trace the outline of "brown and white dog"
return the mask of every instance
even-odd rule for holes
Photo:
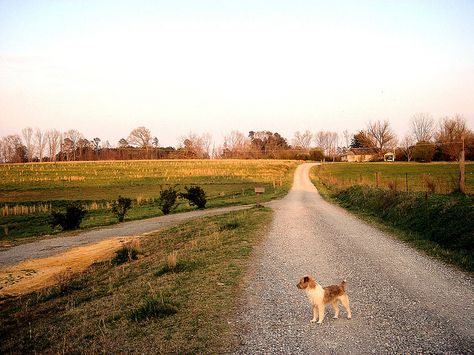
[[[325,287],[324,288],[320,285],[310,276],[304,276],[296,286],[300,289],[304,289],[313,307],[313,318],[310,322],[316,322],[320,324],[323,322],[325,313],[325,308],[327,304],[331,304],[335,312],[333,319],[338,319],[339,313],[338,300],[342,303],[347,312],[347,318],[351,320],[351,313],[348,296],[345,290],[346,280],[342,281],[340,285],[333,285]]]

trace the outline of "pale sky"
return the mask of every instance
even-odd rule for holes
[[[417,112],[427,112],[437,119],[442,116],[460,114],[466,118],[470,128],[474,130],[474,1],[436,0],[352,1],[279,0],[147,1],[0,0],[0,136],[16,133],[27,127],[62,130],[77,129],[88,138],[100,137],[114,145],[135,127],[146,126],[163,146],[176,145],[179,137],[191,131],[199,134],[209,132],[219,144],[230,131],[270,130],[278,132],[290,140],[296,130],[353,132],[366,128],[366,122],[387,119],[400,137],[407,132],[410,117]]]

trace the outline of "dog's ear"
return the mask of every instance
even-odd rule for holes
[[[311,279],[307,276],[306,275],[303,279],[303,280],[304,283],[308,283],[310,280]]]
[[[316,287],[316,283],[314,279],[310,278],[309,277],[309,281],[308,284],[309,288],[314,288]]]

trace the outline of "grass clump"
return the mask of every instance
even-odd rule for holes
[[[159,277],[165,274],[170,273],[193,272],[206,264],[202,261],[178,260],[174,265],[169,263],[169,262],[159,268],[154,274],[155,276]]]
[[[130,320],[135,322],[139,322],[146,319],[155,318],[162,318],[176,314],[178,311],[178,307],[174,303],[167,299],[160,297],[155,296],[153,297],[146,297],[143,303],[136,309],[131,312],[130,316]]]

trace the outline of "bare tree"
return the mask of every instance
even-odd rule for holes
[[[0,144],[2,160],[4,162],[13,163],[17,163],[24,162],[28,160],[26,148],[22,143],[20,137],[20,136],[16,135],[10,135],[5,137],[1,139]]]
[[[26,146],[27,156],[28,162],[31,162],[33,160],[34,148],[33,134],[33,130],[30,126],[26,128],[22,129],[22,135],[25,148]]]
[[[417,142],[424,141],[428,142],[432,140],[434,133],[435,126],[435,122],[433,118],[427,113],[417,113],[413,115],[410,121],[412,133]]]
[[[345,144],[345,148],[348,148],[350,145],[352,135],[351,135],[347,129],[343,131],[343,135]]]
[[[200,138],[201,138],[201,143],[203,150],[204,155],[207,159],[208,158],[210,157],[211,149],[210,149],[212,142],[212,135],[209,133],[203,133]]]
[[[127,139],[129,144],[137,147],[144,148],[148,148],[151,146],[152,136],[151,131],[147,128],[142,126],[134,129],[131,131]]]
[[[436,135],[436,141],[441,144],[441,151],[445,154],[447,159],[458,160],[462,145],[461,141],[463,136],[468,130],[466,126],[466,122],[464,118],[460,115],[455,115],[453,118],[445,117],[440,120],[440,125],[439,130]]]
[[[41,129],[37,128],[36,127],[34,135],[35,143],[39,161],[42,162],[45,148],[46,146],[46,135]]]
[[[318,131],[314,136],[314,140],[316,147],[323,149],[324,152],[327,149],[328,145],[328,137],[327,132],[323,131]]]
[[[128,147],[129,143],[128,142],[125,138],[121,138],[118,143],[119,148],[124,148]]]
[[[183,150],[186,158],[190,158],[207,159],[210,157],[209,152],[211,141],[211,134],[204,134],[200,136],[195,133],[191,132],[189,134],[180,138],[179,149]]]
[[[400,147],[408,161],[409,162],[412,160],[413,156],[413,152],[414,146],[416,142],[413,136],[409,134],[408,134],[402,139]]]
[[[66,132],[65,131],[64,137],[63,146],[72,153],[72,157],[75,162],[76,159],[76,151],[78,147],[79,140],[83,139],[84,138],[82,134],[78,131],[73,129],[71,129]],[[66,139],[68,140],[66,143]]]
[[[327,132],[328,138],[327,137],[328,146],[327,150],[328,148],[329,157],[330,155],[333,159],[333,162],[337,154],[337,150],[339,138],[338,134],[335,132]]]
[[[61,139],[61,134],[58,130],[54,129],[53,129],[46,131],[46,139],[48,147],[49,160],[55,162],[59,148],[62,138]]]
[[[146,157],[148,160],[149,156],[149,150],[151,146],[152,139],[152,135],[150,130],[147,128],[142,126],[132,130],[129,135],[127,140],[130,145],[141,148],[145,148],[146,150]]]
[[[306,150],[309,150],[313,136],[313,134],[308,130],[304,131],[306,132],[301,133],[300,131],[296,131],[293,138],[292,143],[295,148]]]
[[[380,151],[382,153],[389,147],[396,145],[396,136],[390,127],[390,123],[386,120],[384,121],[369,122],[367,130],[368,135],[374,140],[376,146]]]
[[[251,142],[249,138],[245,136],[242,132],[236,130],[232,130],[229,135],[224,136],[224,145],[222,151],[220,155],[226,158],[241,158],[246,157],[249,155],[251,148]]]
[[[338,135],[336,132],[324,131],[318,131],[314,136],[314,140],[317,147],[322,149],[325,155],[330,156],[334,158],[336,154],[337,150],[338,142]]]

